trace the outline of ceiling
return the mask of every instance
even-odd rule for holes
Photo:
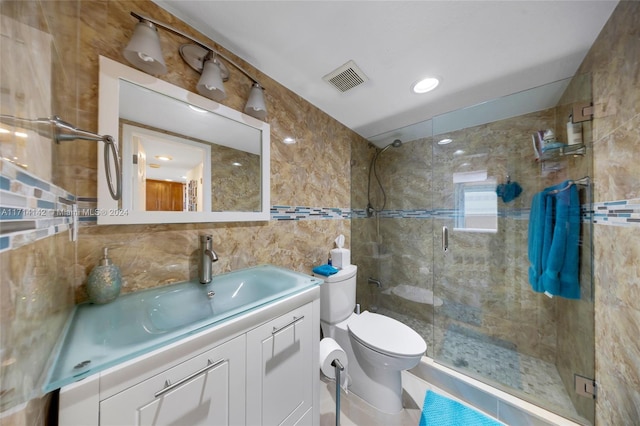
[[[432,117],[573,76],[617,4],[617,0],[525,1],[508,0],[498,1],[328,1],[242,1],[155,0],[155,2],[359,134],[380,146],[403,135],[403,128],[419,128]],[[321,78],[352,59],[367,77],[368,81],[342,93]],[[411,93],[411,85],[424,76],[436,76],[442,81],[434,91],[424,94]],[[539,109],[553,105],[541,105]]]

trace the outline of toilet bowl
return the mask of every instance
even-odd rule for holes
[[[324,336],[333,338],[345,351],[348,362],[349,390],[380,411],[388,413],[399,413],[402,409],[402,394],[401,371],[412,368],[418,364],[426,349],[426,344],[423,338],[411,328],[392,318],[366,311],[359,314],[354,313],[357,266],[350,265],[337,273],[329,277],[322,277],[325,281],[321,286],[321,326]]]

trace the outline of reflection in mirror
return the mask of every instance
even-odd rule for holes
[[[208,111],[142,87],[125,80],[120,80],[120,126],[126,122],[133,123],[140,128],[149,128],[143,147],[151,151],[146,157],[146,174],[152,182],[148,187],[157,189],[150,198],[139,191],[140,185],[133,185],[133,210],[163,211],[260,211],[260,131],[241,124],[234,126],[226,122],[216,123],[221,117]],[[139,145],[138,141],[130,138],[130,134],[123,132],[121,138],[122,144],[127,151],[123,153],[125,159],[137,159],[135,150],[129,155],[128,149]],[[196,201],[198,185],[208,193],[198,209],[194,209],[187,205]],[[199,166],[204,169],[204,173],[187,182],[187,175]],[[198,153],[210,154],[204,160]],[[140,202],[141,198],[149,200],[145,204]],[[131,170],[140,165],[132,164]],[[180,209],[180,198],[184,201]],[[171,192],[174,196],[166,198]]]
[[[199,211],[210,210],[211,200],[211,181],[203,178],[210,175],[211,145],[193,141],[130,124],[124,124],[122,119],[122,141],[128,141],[123,145],[124,157],[132,162],[132,167],[128,169],[126,179],[131,183],[134,211]],[[203,194],[207,194],[206,201]]]
[[[269,128],[268,124],[101,56],[100,129],[117,127],[123,158],[123,195],[121,203],[106,207],[104,197],[99,196],[99,211],[108,213],[98,217],[98,223],[168,223],[218,221],[269,220],[269,166]],[[114,215],[108,215],[112,208],[116,211]]]

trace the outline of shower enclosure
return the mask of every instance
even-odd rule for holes
[[[580,124],[582,143],[536,153],[533,146],[539,130],[553,129],[556,141],[567,141],[567,122],[574,106],[590,99],[590,78],[584,75],[432,118],[432,133],[412,141],[405,140],[382,153],[378,147],[352,147],[352,251],[353,263],[358,265],[358,301],[365,308],[396,318],[420,333],[428,344],[427,356],[451,368],[586,426],[594,423],[594,399],[576,393],[576,381],[594,377],[594,315],[593,310],[590,196],[591,152],[590,120]],[[580,299],[552,297],[534,291],[528,280],[529,216],[533,194],[567,180],[576,181],[581,205],[579,251]],[[560,90],[564,93],[553,107],[531,111],[530,100]],[[377,155],[376,169],[382,188],[369,182],[371,160]],[[382,283],[380,287],[368,284],[370,277]],[[368,217],[368,203],[377,211]]]

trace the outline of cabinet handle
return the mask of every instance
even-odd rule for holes
[[[447,252],[448,251],[449,241],[448,230],[447,226],[443,226],[442,229],[442,250],[443,252]]]
[[[165,382],[165,388],[161,389],[162,390],[156,392],[154,396],[157,398],[177,387],[210,370],[218,366],[227,361],[227,359],[221,359],[213,363],[209,358],[206,366],[199,370],[173,384],[167,379]]]
[[[296,317],[294,316],[292,320],[288,323],[283,326],[279,327],[273,327],[272,335],[274,335],[278,333],[284,329],[296,323],[304,318],[304,315],[300,317]]]

